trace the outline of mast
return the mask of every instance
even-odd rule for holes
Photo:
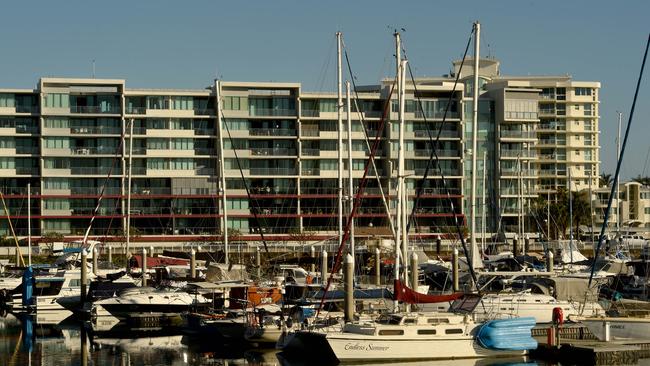
[[[347,130],[348,152],[348,190],[349,214],[352,215],[354,203],[353,202],[353,181],[352,148],[352,137],[351,100],[351,90],[350,81],[346,81],[346,91],[347,111],[346,109],[347,117]],[[350,251],[354,258],[355,250],[354,227],[354,219],[352,219],[350,227]]]
[[[617,235],[620,236],[620,220],[621,222],[620,215],[620,176],[617,175],[615,185],[616,183],[616,223]],[[620,151],[621,147],[620,144],[621,134],[622,112],[618,112],[618,132],[616,142],[617,148],[616,146],[617,159],[618,163],[620,156]]]
[[[133,146],[134,120],[133,118],[130,119],[129,136],[129,153],[128,160],[127,193],[127,205],[126,214],[127,218],[126,223],[126,248],[125,253],[127,257],[127,267],[126,265],[127,272],[130,272],[130,267],[128,263],[128,258],[130,246],[131,215],[131,202],[132,180],[132,166]]]
[[[474,23],[474,47],[474,69],[473,92],[473,107],[472,130],[471,171],[470,213],[470,232],[471,254],[471,266],[478,262],[478,258],[476,238],[476,193],[477,189],[476,184],[477,161],[478,117],[479,82],[479,66],[480,44],[480,24],[478,21]]]
[[[405,174],[404,170],[405,166],[404,155],[404,111],[406,104],[405,98],[406,92],[406,68],[407,60],[402,60],[400,71],[400,84],[399,97],[400,101],[399,106],[399,130],[398,163],[398,180],[397,184],[398,190],[398,204],[400,208],[401,217],[400,221],[403,226],[401,230],[402,234],[401,243],[402,241],[402,259],[404,262],[404,283],[408,283],[408,234],[406,231],[406,220],[407,216],[406,201],[406,193]]]
[[[229,263],[229,253],[228,230],[227,202],[225,170],[225,163],[223,139],[223,113],[221,107],[221,101],[220,97],[221,91],[221,81],[217,79],[215,89],[217,108],[217,114],[219,134],[218,144],[219,154],[220,185],[220,192],[222,196],[221,204],[223,217],[221,226],[223,232],[224,254],[224,262],[227,266]]]
[[[402,236],[401,212],[399,182],[399,165],[398,168],[397,200],[396,210],[395,252],[394,280],[399,280],[400,259],[401,255],[401,234]],[[401,66],[401,41],[399,32],[394,32],[396,47],[395,53],[396,59],[396,80],[398,89],[401,89],[401,74],[400,70]],[[398,90],[398,106],[401,101],[401,90]],[[396,299],[394,303],[394,308],[398,309],[398,302]],[[399,160],[399,155],[401,151],[401,146],[398,146],[398,162]],[[392,127],[391,132],[392,134]]]
[[[32,266],[32,261],[31,238],[31,183],[27,183],[27,213],[28,235],[28,266]]]
[[[343,107],[342,90],[342,58],[341,51],[342,45],[341,32],[336,32],[337,46],[337,93],[338,97],[337,102],[337,116],[338,120],[337,125],[338,149],[338,183],[337,187],[338,195],[338,235],[339,241],[343,236],[343,202],[342,204],[343,196],[343,155],[342,148],[343,150],[342,130],[342,111]]]
[[[481,220],[482,224],[481,235],[482,239],[481,240],[481,253],[485,253],[486,248],[485,247],[486,225],[486,174],[487,170],[486,166],[487,154],[487,150],[485,150],[483,156],[483,166],[482,189],[482,216]]]
[[[572,194],[571,165],[568,168],[568,178],[569,200],[569,224],[570,228],[569,237],[569,246],[571,261],[573,264],[573,209]]]
[[[591,237],[592,245],[596,244],[595,243],[594,232],[594,220],[593,207],[592,186],[592,175],[590,171],[589,176],[589,191],[590,211],[590,215],[591,233]],[[595,251],[595,246],[594,249]]]

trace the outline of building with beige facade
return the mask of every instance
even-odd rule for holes
[[[129,200],[133,241],[218,241],[226,222],[238,239],[280,241],[334,239],[338,229],[338,153],[343,152],[343,178],[346,183],[351,171],[353,192],[343,184],[344,216],[348,215],[351,199],[359,190],[371,147],[376,141],[375,170],[370,168],[361,206],[354,220],[358,238],[390,237],[382,192],[386,194],[393,215],[397,168],[398,119],[395,93],[391,93],[393,78],[359,88],[351,107],[351,146],[347,142],[347,116],[343,110],[343,126],[337,126],[337,94],[304,92],[300,83],[216,81],[199,90],[126,88],[126,80],[53,78],[42,78],[35,89],[0,89],[0,182],[17,236],[27,235],[27,188],[30,184],[32,235],[38,237],[52,231],[79,238],[91,224],[91,237],[116,241],[123,238]],[[479,151],[471,153],[472,69],[454,62],[455,74],[406,82],[405,161],[407,196],[412,209],[418,187],[423,186],[410,233],[412,239],[425,241],[452,233],[454,216],[464,225],[472,153],[479,157],[478,183],[485,175],[485,189],[479,184],[478,229],[484,215],[486,234],[538,233],[529,210],[530,201],[539,195],[551,195],[560,187],[568,187],[568,173],[571,169],[573,190],[579,190],[596,183],[598,168],[598,82],[575,82],[569,77],[501,76],[498,60],[480,60]],[[432,166],[426,181],[422,179],[431,153],[431,136],[440,135],[435,144],[439,159]],[[460,82],[454,91],[454,78],[460,72]],[[348,150],[352,151],[352,165],[348,164]],[[7,220],[0,227],[8,235]],[[338,147],[339,127],[343,144]]]

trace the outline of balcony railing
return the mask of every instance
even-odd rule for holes
[[[536,138],[536,133],[533,131],[519,131],[501,130],[500,133],[500,137],[503,138],[517,138],[532,139]]]
[[[459,131],[444,130],[440,132],[440,137],[447,138],[455,138],[459,137]],[[427,138],[429,137],[429,133],[425,130],[417,130],[413,131],[415,137],[418,137],[423,138],[421,137]],[[431,136],[435,139],[438,135],[438,130],[435,129],[431,131]]]
[[[422,112],[421,110],[416,110],[415,113],[415,118],[421,118],[442,119],[444,116],[444,110],[434,111],[426,111]],[[447,118],[451,118],[455,119],[459,118],[459,112],[455,111],[448,111],[447,114]]]
[[[121,114],[121,107],[113,107],[91,106],[70,106],[70,113],[77,113],[100,114]]]
[[[209,129],[195,128],[194,131],[195,135],[204,136],[208,136],[216,134],[214,129]]]
[[[250,174],[253,175],[295,175],[296,173],[296,169],[294,168],[250,168]]]
[[[110,167],[70,167],[71,174],[76,175],[106,175],[110,172],[113,176],[117,175],[121,175],[121,169],[113,169],[112,172]]]
[[[250,136],[296,136],[296,129],[268,128],[252,128],[248,130]]]
[[[69,151],[74,155],[86,155],[105,154],[114,155],[119,151],[118,147],[82,147],[78,148],[73,148]]]
[[[301,136],[310,137],[316,137],[320,135],[320,131],[318,129],[308,128],[303,128],[301,131]]]
[[[70,132],[73,134],[114,134],[118,135],[122,132],[121,128],[117,127],[100,126],[84,127],[78,126],[80,127],[70,127]]]
[[[194,151],[195,155],[214,155],[215,153],[215,149],[209,148],[194,148]]]
[[[296,156],[296,149],[288,148],[251,148],[250,151],[252,155],[257,156]]]
[[[501,157],[522,158],[533,158],[537,156],[535,151],[523,150],[512,150],[502,149],[501,152]]]
[[[32,126],[20,125],[16,125],[15,130],[16,128],[16,133],[37,133],[40,131],[39,130],[38,126]]]
[[[447,168],[448,169],[443,169],[443,174],[446,176],[458,176],[460,175],[460,171],[459,169]],[[416,175],[423,175],[426,169],[424,168],[415,168],[414,171]],[[439,170],[435,169],[430,169],[429,171],[429,175],[432,176],[436,176],[440,175],[440,174]]]
[[[15,110],[16,108],[16,113],[38,113],[40,109],[39,106],[30,106],[20,105],[16,105]]]
[[[320,175],[320,169],[318,168],[302,168],[302,175],[309,176],[315,176]]]
[[[459,150],[451,149],[437,149],[436,151],[438,156],[441,157],[460,157],[460,153]],[[418,150],[414,150],[414,155],[417,157],[429,157],[431,154],[431,150],[427,149],[416,149]]]
[[[39,173],[39,168],[15,167],[17,168],[15,168],[17,176],[18,175],[38,175]]]
[[[249,108],[249,114],[252,116],[296,116],[296,110],[294,109],[266,108]]]
[[[301,151],[303,156],[319,156],[320,154],[320,149],[314,149],[306,148],[302,148]]]
[[[527,120],[533,120],[538,119],[538,113],[536,112],[522,112],[506,111],[505,113],[505,117],[506,119]]]
[[[320,111],[318,110],[314,110],[302,109],[301,111],[301,115],[304,117],[319,117],[320,115]]]
[[[146,107],[141,107],[127,106],[126,109],[126,113],[129,114],[146,114]]]

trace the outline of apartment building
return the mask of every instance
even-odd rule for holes
[[[650,187],[634,181],[619,184],[619,198],[612,201],[612,206],[608,222],[608,226],[611,228],[621,227],[621,231],[626,232],[646,234],[650,231]],[[609,196],[611,191],[611,187],[602,187],[592,190],[592,201],[594,225],[598,233],[604,221]]]
[[[16,235],[26,236],[28,211],[32,220],[32,235],[37,237],[53,231],[70,236],[82,236],[89,226],[93,238],[123,239],[129,202],[133,241],[218,241],[227,220],[231,235],[248,240],[321,240],[336,237],[339,193],[344,199],[344,217],[350,212],[351,198],[358,191],[371,150],[375,146],[375,168],[369,169],[362,202],[355,220],[356,235],[361,238],[391,236],[383,196],[387,197],[389,210],[394,216],[399,123],[396,93],[391,93],[393,78],[359,88],[350,107],[350,145],[346,109],[342,109],[343,124],[339,127],[337,94],[304,92],[299,83],[217,81],[200,90],[126,88],[126,80],[54,78],[42,78],[35,89],[0,89],[0,182]],[[479,116],[478,229],[485,215],[486,232],[534,233],[527,206],[532,198],[567,185],[567,170],[571,169],[574,190],[583,188],[598,170],[598,83],[578,83],[567,77],[507,77],[500,75],[498,60],[481,59]],[[414,239],[428,240],[452,232],[454,219],[465,225],[466,200],[469,188],[472,105],[472,70],[453,63],[462,80],[454,91],[455,74],[406,82],[404,140],[407,197],[412,210],[417,187],[423,186],[410,233]],[[438,136],[436,161],[431,161],[431,136]],[[339,152],[343,161],[343,188],[339,190]],[[8,236],[8,222],[3,220],[0,229]],[[353,193],[347,188],[352,178]]]

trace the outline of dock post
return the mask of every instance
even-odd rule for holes
[[[347,254],[345,259],[344,266],[344,279],[345,301],[345,321],[350,322],[354,320],[354,312],[355,308],[354,297],[354,289],[353,285],[354,279],[354,260],[353,255]]]
[[[381,251],[379,247],[377,247],[375,251],[375,285],[380,287],[381,283]]]
[[[313,246],[310,247],[311,266],[311,272],[315,272],[316,270],[316,260],[315,247]]]
[[[411,267],[411,286],[414,291],[417,291],[419,282],[418,279],[419,274],[418,271],[419,267],[418,262],[418,255],[414,252],[413,252],[410,259],[411,261],[410,265]]]
[[[441,238],[439,234],[436,238],[436,254],[440,256],[442,244],[441,242]]]
[[[111,263],[112,263],[112,246],[109,245],[108,248],[108,262]]]
[[[155,256],[154,253],[155,253],[154,251],[154,247],[152,246],[150,246],[149,251],[150,252],[148,252],[151,257],[153,258]]]
[[[85,249],[81,249],[81,275],[80,294],[81,304],[85,303],[86,299],[87,277],[87,268],[86,264],[87,260],[87,253]]]
[[[196,253],[194,249],[193,248],[190,252],[190,275],[192,279],[195,279],[196,277]]]
[[[20,265],[20,258],[21,256],[19,247],[16,247],[15,252],[15,263],[18,268]]]
[[[256,264],[256,269],[257,279],[260,280],[261,280],[261,253],[259,245],[257,248],[256,246],[256,258],[255,256]]]
[[[453,291],[456,291],[455,292],[459,291],[459,278],[458,249],[454,247],[452,254],[452,269]]]
[[[611,338],[610,327],[610,322],[606,321],[604,321],[603,324],[604,330],[603,332],[604,336],[604,340],[605,342],[609,342]]]
[[[97,248],[93,248],[92,271],[95,276],[99,275],[98,274],[98,260],[99,252]]]
[[[146,248],[142,248],[142,267],[141,265],[142,274],[141,281],[142,279],[141,286],[143,287],[147,286],[147,273],[146,275],[147,269],[147,252]]]
[[[513,239],[512,246],[512,248],[513,256],[516,257],[518,256],[518,236],[516,233]]]
[[[547,255],[546,262],[547,272],[553,272],[554,268],[553,269],[554,263],[554,256],[552,250],[548,250]]]
[[[321,256],[321,281],[324,285],[327,281],[328,273],[328,255],[326,250],[323,250]]]

